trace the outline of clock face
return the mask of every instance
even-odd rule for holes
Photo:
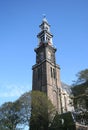
[[[51,59],[51,54],[49,50],[48,53],[48,59]]]

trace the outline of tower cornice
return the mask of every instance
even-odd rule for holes
[[[40,66],[46,62],[47,62],[54,67],[60,69],[60,66],[57,64],[55,64],[51,62],[47,59],[44,60],[40,63],[38,63],[32,66],[32,71],[35,67],[36,69],[39,65]]]
[[[50,32],[45,29],[44,30],[39,33],[38,33],[37,37],[39,38],[41,36],[45,33],[46,33],[52,37],[54,36],[50,33]]]
[[[47,47],[54,51],[55,52],[58,50],[52,45],[53,46],[49,45],[49,42],[44,42],[46,43],[42,43],[41,46],[39,46],[33,50],[36,52],[37,52],[41,49]]]

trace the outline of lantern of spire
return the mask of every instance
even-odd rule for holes
[[[47,20],[45,16],[44,17],[40,26],[39,26],[41,30],[39,34],[37,35],[39,42],[39,46],[43,44],[48,43],[50,45],[54,44],[52,42],[52,38],[53,36],[50,32],[50,25],[49,25]]]

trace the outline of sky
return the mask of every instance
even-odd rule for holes
[[[60,75],[61,81],[62,81],[67,84],[71,85],[76,78],[76,74],[80,71],[85,69],[88,68],[88,59],[87,61],[88,53],[88,0],[0,0],[0,105],[8,101],[15,101],[19,96],[28,91],[32,89],[32,67],[35,63],[36,62],[34,48],[36,48],[38,44],[37,34],[40,32],[39,26],[41,23],[43,18],[43,14],[45,14],[48,22],[51,26],[51,31],[54,36],[53,39],[53,43],[56,48],[57,48],[56,57],[56,63],[60,65],[61,70],[60,71]]]

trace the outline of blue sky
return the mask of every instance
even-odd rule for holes
[[[56,60],[57,64],[59,64],[61,68],[60,75],[61,73],[61,80],[66,83],[68,84],[72,84],[72,81],[76,79],[75,74],[76,76],[76,73],[83,69],[88,68],[88,59],[87,61],[88,53],[88,0],[0,0],[0,104],[1,104],[7,101],[13,101],[17,99],[21,94],[32,89],[32,67],[35,63],[35,54],[34,49],[37,45],[38,44],[38,40],[36,36],[39,32],[40,31],[39,26],[41,24],[43,16],[42,14],[46,14],[46,17],[48,21],[51,26],[51,31],[54,36],[53,38],[53,42],[57,49],[56,56]]]

